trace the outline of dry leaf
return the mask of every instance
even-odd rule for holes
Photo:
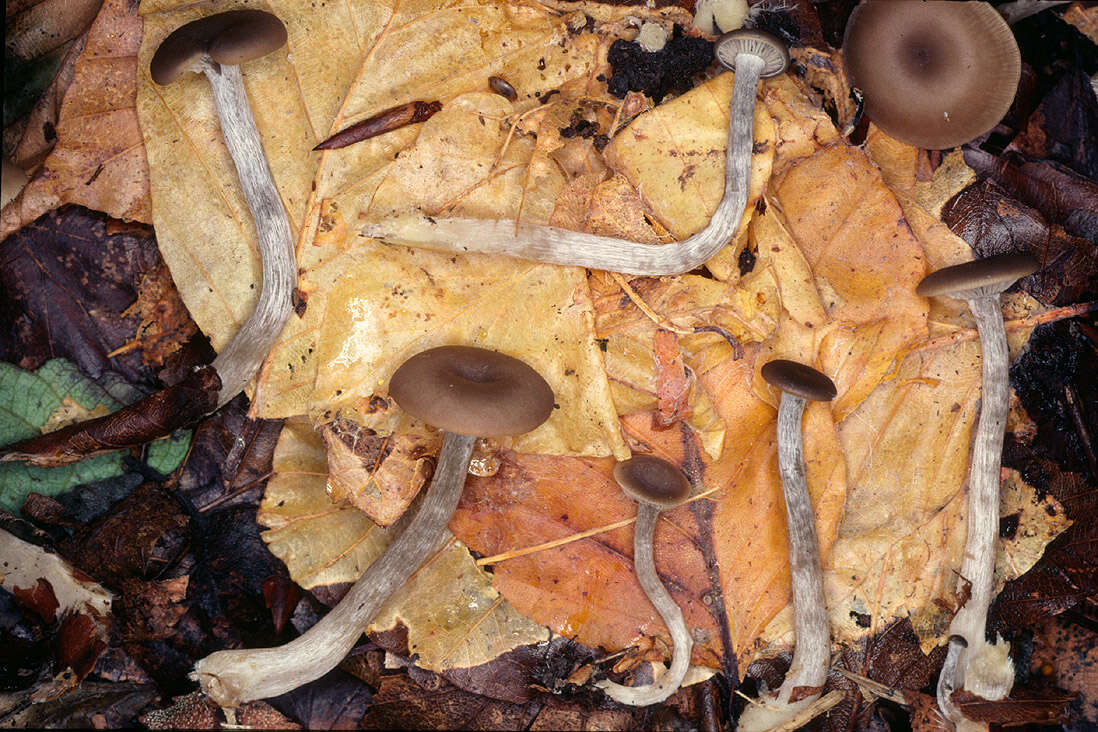
[[[270,480],[257,519],[269,529],[262,535],[272,552],[286,563],[293,579],[305,588],[356,581],[368,565],[382,553],[393,533],[374,525],[361,511],[347,504],[333,504],[325,489],[327,470],[323,444],[304,420],[289,420],[285,426],[273,458],[274,477]],[[547,630],[522,616],[492,588],[490,576],[477,567],[465,546],[451,540],[379,611],[367,630],[378,631],[395,627],[398,622],[407,627],[409,650],[420,655],[417,664],[431,670],[476,666],[518,646],[547,640]]]
[[[106,0],[91,27],[82,53],[75,65],[72,81],[64,97],[57,126],[57,144],[47,157],[42,168],[17,198],[4,208],[0,223],[0,238],[67,202],[104,212],[117,219],[149,222],[148,195],[148,172],[142,135],[134,108],[137,87],[134,59],[142,39],[142,22],[128,0]]]

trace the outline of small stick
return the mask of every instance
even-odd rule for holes
[[[440,110],[442,106],[439,101],[414,101],[388,109],[350,126],[336,133],[313,148],[314,151],[344,148],[355,143],[366,140],[409,125],[424,122]]]

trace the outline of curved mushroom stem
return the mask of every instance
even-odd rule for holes
[[[634,533],[634,559],[636,574],[644,591],[671,632],[673,643],[672,667],[653,684],[639,687],[629,687],[605,679],[594,684],[619,703],[637,706],[646,706],[664,701],[679,689],[688,669],[692,650],[693,640],[689,633],[681,610],[670,595],[659,577],[655,567],[653,552],[654,532],[661,508],[651,504],[639,503]]]
[[[397,589],[438,549],[450,519],[459,501],[476,437],[444,432],[444,439],[434,477],[416,514],[401,534],[367,570],[338,604],[306,633],[285,645],[273,648],[219,651],[197,662],[192,677],[199,681],[204,692],[222,707],[235,707],[245,702],[286,693],[318,678],[332,669],[346,656],[376,613]]]
[[[224,140],[235,165],[245,200],[251,212],[260,246],[262,286],[258,301],[251,315],[227,347],[219,353],[213,364],[223,382],[216,407],[222,406],[243,390],[259,368],[289,318],[292,308],[291,298],[297,275],[293,237],[288,217],[270,171],[245,91],[239,66],[218,63],[205,59],[201,66],[211,86]]]
[[[806,399],[783,391],[778,410],[777,433],[779,466],[786,512],[793,598],[795,645],[791,666],[775,700],[766,700],[763,705],[749,706],[740,717],[739,730],[767,729],[793,716],[817,699],[826,681],[830,658],[830,636],[815,520],[808,491],[803,457],[802,418]]]
[[[937,688],[938,705],[948,719],[959,724],[964,718],[949,698],[953,691],[963,687],[989,700],[1003,699],[1009,692],[1014,680],[1013,666],[1006,655],[1009,645],[986,642],[986,616],[992,597],[999,515],[1000,464],[1009,407],[1008,352],[998,290],[989,295],[976,291],[967,301],[975,319],[982,347],[982,405],[971,458],[966,542],[960,572],[958,594],[963,596],[965,582],[970,583],[967,600],[954,617],[949,628],[951,639]]]
[[[743,215],[747,200],[750,162],[753,144],[754,109],[757,87],[764,65],[763,58],[742,52],[737,58],[734,84],[730,107],[730,122],[726,161],[724,195],[706,228],[680,243],[663,245],[652,245],[553,227],[528,225],[509,220],[486,220],[462,218],[433,218],[420,215],[410,215],[365,225],[362,233],[388,242],[443,251],[495,253],[533,261],[641,275],[670,275],[688,272],[702,265],[716,254],[735,234]]]

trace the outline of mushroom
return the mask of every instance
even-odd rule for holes
[[[283,694],[314,680],[334,668],[351,649],[372,618],[391,596],[439,547],[460,497],[476,437],[495,437],[529,432],[545,421],[553,410],[554,396],[550,387],[534,369],[517,359],[493,351],[465,346],[444,346],[427,350],[408,359],[393,373],[388,392],[405,411],[443,430],[443,442],[433,479],[413,519],[332,610],[302,636],[276,648],[219,651],[197,662],[194,674],[205,692],[221,706],[234,707],[246,702]]]
[[[638,506],[634,534],[634,566],[639,583],[670,631],[674,643],[671,668],[653,684],[640,687],[628,687],[609,680],[601,680],[595,684],[614,700],[624,704],[643,706],[662,702],[678,690],[688,669],[693,642],[680,608],[674,601],[657,574],[653,554],[654,530],[662,509],[679,505],[690,494],[690,484],[677,466],[655,456],[639,455],[617,464],[613,471],[614,477],[624,493],[637,502]]]
[[[975,319],[982,350],[982,400],[969,471],[969,484],[967,537],[958,580],[958,596],[966,596],[964,585],[968,582],[967,599],[951,621],[949,647],[937,687],[938,705],[945,717],[958,724],[965,720],[950,698],[953,691],[962,687],[988,700],[1002,699],[1009,693],[1014,679],[1013,665],[1007,655],[1009,643],[988,643],[986,639],[986,616],[992,597],[999,514],[1000,464],[1009,405],[1008,352],[999,295],[1018,279],[1039,269],[1039,263],[1029,255],[1010,254],[986,258],[942,269],[925,277],[916,288],[916,293],[925,297],[946,295],[966,300]]]
[[[286,28],[276,16],[260,10],[234,10],[195,20],[176,29],[160,44],[150,63],[150,75],[156,84],[169,85],[188,72],[203,72],[210,82],[224,140],[234,163],[245,199],[253,218],[259,243],[263,278],[259,299],[250,317],[213,363],[222,383],[217,402],[219,408],[244,389],[259,368],[289,318],[292,309],[291,294],[296,282],[294,241],[289,221],[268,165],[244,87],[239,65],[283,47],[287,39]]]
[[[767,700],[762,704],[749,706],[739,719],[739,729],[743,731],[767,729],[787,721],[816,700],[826,681],[830,660],[830,635],[815,520],[806,481],[801,423],[806,401],[831,401],[836,395],[836,386],[826,375],[804,364],[786,360],[773,360],[762,366],[761,375],[767,382],[781,391],[777,422],[778,459],[786,514],[793,599],[795,646],[791,666],[774,700]]]
[[[929,0],[924,2],[871,0],[855,7],[847,23],[843,43],[843,55],[848,81],[864,93],[866,115],[890,136],[920,148],[943,149],[961,145],[993,129],[1008,111],[1016,92],[1021,70],[1019,49],[1007,23],[990,3]]]
[[[735,234],[747,203],[756,91],[759,78],[781,74],[789,64],[788,49],[773,35],[757,30],[737,30],[722,36],[714,49],[719,62],[736,73],[730,108],[729,139],[726,155],[725,188],[722,199],[706,228],[677,244],[653,245],[553,227],[528,225],[511,220],[486,220],[463,218],[436,218],[420,215],[403,216],[363,226],[363,234],[390,242],[445,251],[496,253],[527,260],[641,275],[671,275],[692,271],[713,257]]]

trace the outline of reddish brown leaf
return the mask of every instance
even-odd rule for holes
[[[91,671],[99,657],[107,647],[108,640],[104,621],[87,613],[73,613],[66,617],[59,630],[57,659],[61,668],[71,668],[76,675],[77,680],[82,680]]]
[[[276,633],[281,633],[292,615],[301,597],[301,593],[297,585],[284,576],[275,574],[269,577],[263,581],[262,589],[267,605],[271,612]]]
[[[1051,692],[1021,698],[1014,696],[998,701],[989,701],[963,690],[953,692],[953,701],[965,716],[971,720],[1009,727],[1044,724],[1058,724],[1067,720],[1066,707],[1074,700],[1076,695]]]
[[[50,582],[44,578],[39,578],[34,586],[14,588],[13,593],[21,605],[33,612],[46,623],[51,623],[55,620],[56,611],[60,604]]]

